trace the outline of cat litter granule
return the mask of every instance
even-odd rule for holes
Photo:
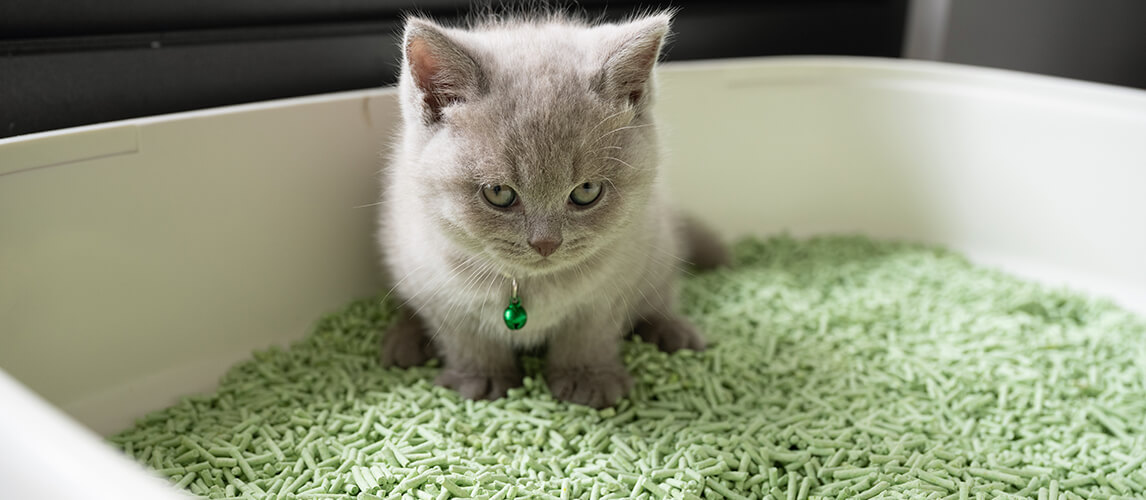
[[[181,488],[207,498],[346,499],[544,498],[549,499],[663,498],[792,499],[827,498],[1041,499],[1146,498],[1146,321],[1106,301],[1027,282],[973,265],[958,255],[941,249],[851,237],[825,237],[804,241],[780,237],[738,243],[733,267],[686,278],[682,293],[682,310],[708,335],[709,350],[665,355],[649,344],[626,342],[623,358],[636,379],[635,389],[615,408],[599,411],[553,400],[543,382],[538,358],[524,359],[525,385],[497,402],[473,402],[431,384],[438,368],[383,369],[378,366],[379,335],[394,317],[394,303],[364,299],[322,319],[312,334],[289,348],[260,351],[225,374],[216,393],[184,398],[178,405],[149,414],[110,441]]]

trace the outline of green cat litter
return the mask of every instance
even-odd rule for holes
[[[1026,499],[1146,498],[1146,320],[1105,301],[1033,283],[973,265],[957,254],[937,248],[852,237],[824,237],[807,240],[777,237],[739,241],[733,267],[685,278],[681,300],[682,308],[712,343],[708,351],[665,354],[637,340],[625,343],[624,359],[635,378],[635,389],[617,407],[599,411],[553,400],[546,387],[538,358],[524,358],[525,384],[497,402],[470,402],[431,383],[439,368],[383,369],[378,366],[379,336],[395,316],[392,301],[362,300],[320,320],[314,332],[288,349],[271,348],[232,368],[213,394],[194,396],[142,418],[110,441],[181,488],[206,498],[349,499],[542,498],[547,499],[672,498],[781,499],[844,498]]]

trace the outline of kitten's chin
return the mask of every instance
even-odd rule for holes
[[[524,258],[517,256],[502,258],[506,270],[515,276],[528,277],[544,276],[567,270],[574,267],[584,259],[576,259],[572,256],[551,257],[543,258],[539,256],[536,258]]]
[[[538,260],[532,261],[520,259],[514,259],[507,262],[507,268],[514,276],[529,277],[543,276],[557,272],[570,267],[561,261],[550,259]]]

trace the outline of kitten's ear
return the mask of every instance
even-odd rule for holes
[[[442,109],[452,103],[461,102],[476,97],[482,86],[482,76],[476,61],[440,27],[433,23],[422,19],[413,18],[407,21],[404,39],[404,62],[418,93],[418,97],[423,106],[423,113],[426,121],[432,123],[441,119]]]
[[[670,28],[672,13],[662,13],[637,20],[622,26],[622,34],[607,57],[599,83],[599,89],[606,97],[625,100],[633,106],[638,106],[647,100],[653,69]]]

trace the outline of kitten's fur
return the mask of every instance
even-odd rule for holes
[[[726,255],[717,241],[680,221],[658,174],[660,158],[656,127],[649,110],[653,100],[652,70],[670,25],[670,14],[656,14],[621,24],[591,25],[561,17],[488,21],[469,29],[446,28],[417,17],[408,20],[403,42],[404,62],[399,84],[403,126],[385,183],[379,236],[386,267],[397,282],[393,293],[405,300],[403,319],[384,335],[383,365],[419,365],[432,355],[430,338],[445,363],[437,382],[473,399],[496,398],[522,382],[514,352],[546,345],[546,378],[555,397],[596,407],[612,405],[630,390],[631,380],[619,357],[619,342],[632,330],[670,352],[681,348],[702,349],[705,341],[673,308],[678,269],[686,257],[717,265]],[[517,279],[529,323],[519,331],[508,330],[501,317],[511,293],[511,276]],[[510,185],[521,203],[503,210],[483,200],[483,185]],[[570,191],[584,183],[600,181],[604,187],[598,201],[587,209],[569,203]],[[536,247],[559,245],[547,258]]]

